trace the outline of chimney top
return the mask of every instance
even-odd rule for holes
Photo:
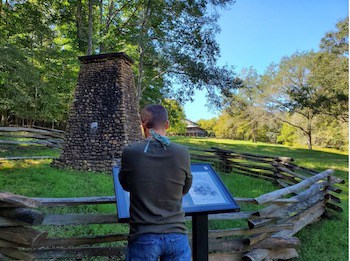
[[[93,55],[84,56],[80,56],[79,59],[81,62],[86,63],[98,62],[102,60],[112,60],[116,58],[123,58],[130,62],[130,63],[134,63],[133,59],[131,58],[123,52],[118,52],[116,53],[109,53]]]

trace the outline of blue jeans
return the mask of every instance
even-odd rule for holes
[[[126,256],[126,261],[158,261],[158,257],[162,261],[189,261],[191,258],[191,252],[187,235],[178,233],[171,233],[169,234],[145,234],[140,236],[130,243],[129,243]]]

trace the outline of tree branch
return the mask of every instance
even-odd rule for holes
[[[162,71],[151,79],[151,81],[153,81],[157,79],[161,76],[165,74],[168,70],[166,69]]]
[[[300,126],[294,124],[281,118],[277,117],[275,118],[277,119],[292,126],[301,130],[306,134],[309,135],[309,132],[305,130],[305,129]]]
[[[138,10],[142,3],[142,2],[141,0],[138,6],[137,6],[133,12],[129,17],[122,25],[123,26],[120,26],[116,35],[119,35],[124,27],[128,24],[132,17],[133,18],[135,15],[137,10]]]
[[[114,19],[120,12],[121,11],[130,3],[133,1],[131,0],[125,3],[118,9],[117,9],[113,15],[111,15],[111,11],[113,3],[113,0],[111,0],[110,6],[109,9],[110,10],[109,14],[107,18],[106,26],[106,30],[107,32],[110,24]]]

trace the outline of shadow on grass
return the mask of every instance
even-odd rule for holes
[[[37,161],[29,160],[4,163],[0,164],[0,178],[1,190],[20,194],[25,196],[38,197],[74,197],[114,195],[112,179],[111,175],[104,173],[83,172],[57,169],[50,166],[51,160],[43,160]],[[343,153],[316,150],[312,151],[301,148],[292,148],[280,145],[227,140],[182,138],[175,137],[173,141],[194,147],[207,148],[215,146],[239,152],[244,152],[274,156],[285,156],[294,158],[296,164],[321,171],[330,168],[336,169],[336,175],[348,181],[348,156]],[[346,260],[348,245],[348,225],[348,183],[339,185],[343,193],[337,196],[342,199],[341,207],[344,209],[344,213],[338,214],[333,220],[322,220],[315,224],[307,227],[296,235],[302,240],[299,260]],[[233,172],[228,174],[220,173],[221,177],[234,197],[255,197],[276,189],[274,185],[270,182],[240,175]],[[121,233],[127,233],[127,225],[107,225],[75,226],[48,227],[51,236],[68,236]],[[1,146],[0,151],[0,156],[49,155],[58,156],[60,151],[41,147],[11,146],[5,147]],[[78,213],[82,212],[115,213],[115,205],[86,206],[44,209],[48,211],[56,211],[56,213]],[[210,229],[223,229],[247,226],[246,221],[238,221],[221,220],[217,221],[210,221],[209,225]],[[242,210],[251,210],[258,207],[242,203]],[[187,222],[189,229],[191,224]]]
[[[50,148],[38,145],[38,146],[17,145],[0,145],[0,157],[5,157],[26,156],[49,156],[58,157],[60,153],[59,149]]]
[[[240,153],[248,153],[272,156],[279,156],[290,157],[294,159],[296,164],[320,171],[331,168],[335,170],[336,174],[347,180],[348,162],[348,155],[345,155],[343,151],[338,153],[334,152],[315,150],[310,150],[302,148],[298,148],[288,147],[283,145],[262,143],[255,143],[247,141],[243,141],[222,139],[195,138],[181,137],[172,137],[173,141],[189,146],[201,148],[219,147],[224,149],[228,149]]]

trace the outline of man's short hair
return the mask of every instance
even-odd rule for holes
[[[141,114],[141,120],[142,122],[148,129],[161,127],[165,126],[165,125],[168,120],[168,114],[166,109],[161,105],[148,105],[142,109]]]

